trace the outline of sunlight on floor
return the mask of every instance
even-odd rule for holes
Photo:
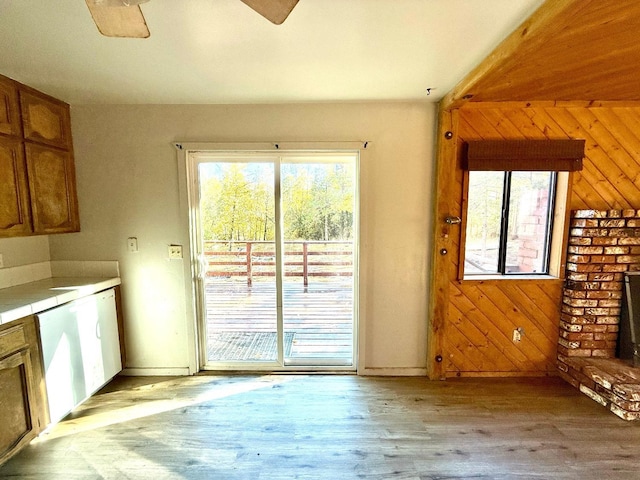
[[[33,444],[42,443],[50,440],[96,429],[195,405],[202,403],[288,382],[301,377],[293,376],[264,375],[260,377],[252,378],[237,383],[220,385],[212,384],[210,389],[195,396],[189,395],[188,389],[196,385],[208,382],[212,382],[215,377],[201,376],[184,379],[184,385],[178,386],[171,382],[173,398],[136,403],[128,407],[113,409],[91,413],[92,409],[88,409],[87,415],[83,415],[81,405],[79,409],[79,416],[62,421],[44,432],[32,442]],[[155,383],[145,387],[140,387],[141,394],[144,394],[144,390],[155,386]]]

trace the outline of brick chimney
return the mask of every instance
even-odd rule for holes
[[[623,363],[611,359],[615,359],[622,304],[623,277],[625,272],[640,271],[640,210],[578,210],[572,212],[566,268],[566,282],[564,286],[558,345],[558,365],[560,376],[584,393],[619,416],[628,420],[640,419],[640,373]]]

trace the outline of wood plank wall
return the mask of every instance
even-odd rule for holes
[[[461,281],[457,280],[459,236],[452,233],[449,272],[449,303],[442,341],[445,376],[497,376],[554,374],[556,366],[556,350],[563,280]],[[595,106],[586,104],[524,103],[468,103],[458,110],[457,146],[468,140],[491,139],[545,139],[586,138],[586,155],[583,171],[574,175],[570,203],[571,209],[640,209],[640,107],[599,104]],[[463,175],[458,154],[457,158],[440,159],[456,163],[450,214],[461,216],[462,185]],[[512,343],[512,333],[517,326],[525,329],[521,343]]]

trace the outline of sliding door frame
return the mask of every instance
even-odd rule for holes
[[[291,372],[300,371],[318,371],[357,372],[363,364],[362,347],[362,329],[359,319],[359,294],[360,192],[360,165],[361,153],[367,146],[361,142],[339,142],[295,143],[259,143],[240,144],[224,143],[174,143],[179,153],[179,163],[187,204],[190,243],[189,248],[191,283],[191,295],[193,299],[194,320],[189,331],[192,345],[191,350],[193,358],[190,370],[194,373],[200,370],[238,370]],[[198,164],[210,161],[258,161],[274,162],[275,188],[280,188],[280,167],[282,160],[288,157],[306,157],[320,159],[324,156],[331,157],[342,154],[353,156],[355,164],[354,207],[353,232],[354,238],[353,261],[353,293],[352,354],[353,364],[349,366],[333,365],[329,362],[325,365],[285,365],[283,342],[278,341],[277,362],[246,362],[234,364],[207,366],[206,310],[204,291],[204,266],[197,254],[203,250],[199,210],[200,197]],[[278,331],[283,333],[282,296],[282,276],[283,260],[280,204],[276,201],[275,212],[280,221],[276,222],[276,256],[277,308]],[[274,192],[276,198],[280,198],[279,192]]]

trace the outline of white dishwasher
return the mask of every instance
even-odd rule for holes
[[[122,369],[114,288],[82,298],[38,314],[45,374],[45,379],[51,424],[56,423],[110,380]]]

